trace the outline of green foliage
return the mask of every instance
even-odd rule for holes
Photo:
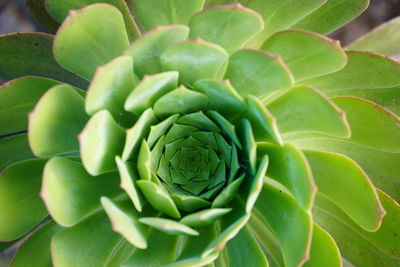
[[[398,266],[400,262],[400,205],[400,130],[399,106],[400,63],[374,52],[392,56],[399,52],[396,47],[398,20],[394,20],[352,44],[350,49],[364,49],[369,51],[344,51],[338,42],[321,35],[333,31],[361,13],[369,2],[365,0],[255,0],[251,1],[159,0],[74,0],[62,1],[27,1],[35,17],[52,31],[62,22],[54,36],[40,33],[0,35],[0,76],[13,80],[0,87],[0,249],[7,249],[15,239],[26,237],[9,266],[222,266],[342,266],[342,256],[356,266]],[[382,36],[389,33],[393,37],[383,41]]]

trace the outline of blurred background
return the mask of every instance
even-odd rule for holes
[[[351,23],[338,31],[331,34],[332,38],[340,40],[343,46],[348,44],[352,41],[370,30],[376,26],[395,17],[400,15],[400,0],[371,0],[369,8],[359,17]],[[41,28],[34,20],[24,6],[24,0],[0,0],[0,34],[12,32],[43,31],[46,29]]]

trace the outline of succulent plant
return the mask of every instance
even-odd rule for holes
[[[349,48],[367,51],[344,50],[338,42],[323,36],[350,21],[366,8],[368,1],[318,0],[291,1],[257,0],[250,1],[158,0],[56,1],[26,1],[41,22],[51,30],[58,29],[55,35],[36,33],[9,34],[0,37],[0,76],[11,79],[0,88],[0,232],[0,250],[5,250],[16,242],[22,242],[10,266],[316,266],[341,266],[344,259],[356,266],[400,266],[400,143],[400,64],[388,57],[400,53],[395,37],[384,40],[383,35],[399,27],[398,18],[353,43]]]

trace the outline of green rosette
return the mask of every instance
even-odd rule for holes
[[[0,75],[11,78],[27,75],[4,84],[0,90],[0,150],[2,154],[0,184],[0,249],[5,250],[20,238],[24,240],[9,266],[291,266],[342,266],[344,259],[357,266],[398,266],[400,255],[399,247],[400,193],[399,181],[400,125],[397,106],[386,97],[387,91],[399,96],[400,64],[387,57],[371,52],[343,50],[339,43],[321,35],[331,32],[356,16],[366,7],[367,1],[355,1],[346,7],[352,11],[340,13],[343,1],[217,1],[104,1],[48,1],[47,10],[54,19],[62,23],[55,36],[40,34],[5,35],[0,37],[0,51],[14,43],[35,38],[38,45],[50,46],[54,54],[33,49],[31,57],[48,55],[35,74],[23,66],[17,70],[10,68],[19,61],[0,63]],[[22,49],[29,49],[33,42],[22,42]],[[321,14],[338,14],[321,19]],[[368,38],[362,44],[368,50]]]

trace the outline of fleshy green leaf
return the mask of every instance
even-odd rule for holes
[[[394,56],[400,54],[400,48],[398,44],[400,43],[400,31],[398,30],[400,27],[400,17],[397,17],[379,26],[368,33],[362,36],[350,44],[346,49],[357,50],[365,50],[369,51],[374,52],[388,56]]]
[[[198,92],[187,89],[183,86],[180,87],[162,96],[154,105],[154,111],[157,116],[163,118],[175,114],[190,113],[205,109],[208,103],[208,97]]]
[[[212,208],[210,209],[206,209],[187,215],[180,220],[181,223],[194,227],[197,227],[209,225],[219,219],[232,210],[231,208]]]
[[[116,57],[121,55],[124,50],[128,47],[129,43],[122,15],[117,8],[107,4],[95,4],[76,11],[71,12],[59,29],[54,40],[54,55],[58,63],[67,69],[78,74],[87,79],[91,79],[97,67],[106,63]]]
[[[262,51],[252,50],[239,50],[231,55],[226,73],[225,74],[225,78],[230,80],[230,81],[239,94],[243,96],[252,95],[259,97],[264,97],[276,91],[291,88],[293,85],[294,79],[288,68],[284,63],[281,58]]]
[[[267,170],[267,176],[279,182],[289,190],[297,200],[302,208],[309,210],[312,206],[315,194],[317,190],[314,181],[311,169],[309,164],[303,153],[293,145],[287,144],[283,146],[267,143],[259,143],[257,149],[257,154],[260,156],[266,154],[269,156],[270,160],[269,166]]]
[[[211,110],[207,112],[208,116],[211,118],[217,123],[223,134],[227,136],[232,143],[234,143],[241,150],[242,146],[237,135],[236,134],[235,130],[235,126],[233,125],[227,120],[217,112]]]
[[[125,103],[125,109],[130,112],[139,115],[148,108],[153,106],[156,101],[161,97],[170,91],[176,88],[178,84],[178,79],[179,73],[175,72],[167,72],[149,76],[145,75],[141,82],[139,83],[129,95]]]
[[[251,233],[247,227],[244,227],[233,239],[228,242],[226,247],[223,252],[225,255],[228,266],[247,266],[268,267],[269,265],[267,260],[264,254],[256,240]]]
[[[26,0],[25,5],[28,9],[30,13],[39,24],[46,28],[49,32],[54,33],[60,25],[59,24],[54,18],[49,15],[46,9],[46,1],[44,0]]]
[[[335,239],[341,251],[342,256],[348,260],[353,264],[357,266],[365,266],[369,267],[376,266],[376,263],[382,264],[382,266],[398,266],[400,262],[398,230],[398,222],[400,214],[400,205],[381,191],[378,191],[381,200],[388,213],[384,218],[381,228],[376,232],[367,232],[359,227],[353,222],[337,207],[326,198],[318,196],[315,209],[313,211],[317,223],[324,227]]]
[[[43,94],[50,88],[60,83],[54,80],[44,78],[28,76],[16,79],[4,84],[0,88],[0,135],[13,133],[23,131],[27,129],[28,112],[30,112]]]
[[[283,31],[275,34],[265,41],[261,48],[261,49],[270,53],[281,56],[286,65],[288,66],[296,81],[318,76],[337,71],[344,67],[347,61],[347,58],[338,41],[334,41],[323,36],[312,33],[301,31]]]
[[[124,124],[125,120],[133,119],[127,115],[124,109],[124,104],[127,97],[131,92],[135,84],[132,58],[127,56],[122,56],[115,59],[103,66],[97,68],[96,72],[86,95],[85,106],[86,112],[91,115],[101,110],[106,109],[112,114],[115,120],[121,124]]]
[[[346,0],[330,0],[326,1],[322,6],[306,17],[290,27],[290,28],[294,29],[298,29],[310,31],[315,32],[322,34],[326,34],[330,33],[344,25],[358,16],[368,7],[369,0],[354,0],[350,1]]]
[[[308,267],[318,266],[337,267],[342,267],[342,261],[339,249],[336,244],[334,239],[329,235],[329,233],[316,224],[314,224],[313,229],[313,234],[311,246],[310,251],[310,260],[306,262],[303,266]]]
[[[161,218],[149,217],[143,217],[138,220],[142,223],[152,227],[160,231],[162,231],[168,234],[175,235],[199,235],[199,233],[195,230],[182,223],[173,220]]]
[[[93,115],[88,122],[83,130],[79,135],[80,153],[84,166],[89,173],[94,176],[107,172],[116,170],[117,168],[115,160],[115,155],[120,155],[123,149],[125,137],[125,130],[116,123],[110,113],[106,110],[102,110]]]
[[[128,162],[123,161],[119,156],[115,158],[119,172],[119,174],[121,181],[120,185],[125,191],[129,196],[137,211],[141,212],[144,204],[144,200],[139,190],[136,185],[136,181],[140,178],[135,167]]]
[[[284,262],[286,266],[297,266],[304,262],[308,258],[310,245],[311,245],[312,226],[311,215],[301,208],[293,197],[268,183],[264,183],[263,189],[260,194],[253,211],[261,220],[264,223],[270,227],[275,236],[278,240],[281,247]]]
[[[111,226],[107,218],[103,212],[95,214],[84,221],[72,227],[60,231],[53,236],[51,244],[52,265],[69,267],[78,266],[84,263],[88,266],[104,266],[107,260],[123,238],[111,230]]]
[[[209,100],[208,109],[215,110],[217,111],[226,118],[231,118],[236,116],[246,110],[246,106],[243,99],[236,91],[232,86],[228,80],[221,81],[217,80],[207,79],[197,81],[194,85],[194,89],[208,96]]]
[[[172,192],[171,196],[177,207],[181,210],[187,211],[188,212],[192,212],[196,210],[210,206],[210,202],[201,198],[194,196],[187,195],[173,194]]]
[[[205,0],[194,0],[190,1],[184,0],[134,0],[133,3],[133,8],[136,16],[141,26],[147,31],[156,26],[162,25],[181,24],[188,24],[189,19],[191,18],[193,14],[199,11],[203,8]]]
[[[207,226],[198,228],[200,234],[197,236],[190,236],[188,237],[184,247],[176,262],[175,262],[166,266],[171,267],[183,267],[204,266],[204,264],[208,264],[213,262],[218,255],[219,254],[212,254],[206,257],[202,257],[201,255],[204,250],[211,241],[215,238],[217,234],[217,230],[215,224]]]
[[[142,224],[138,221],[139,215],[135,209],[132,206],[130,201],[126,201],[118,202],[112,200],[106,197],[101,197],[101,203],[107,215],[110,220],[112,225],[112,229],[122,235],[126,239],[133,245],[138,248],[143,249],[147,249],[147,236],[150,229],[146,226]]]
[[[53,37],[54,36],[42,33],[11,33],[13,34],[0,35],[0,76],[6,78],[12,79],[28,75],[36,75],[54,79],[72,84],[81,88],[86,88],[88,83],[83,79],[60,67],[54,59],[52,52]]]
[[[151,125],[155,124],[158,121],[152,109],[149,108],[145,111],[141,115],[133,127],[127,130],[126,138],[125,143],[124,149],[122,155],[122,159],[125,161],[134,156],[136,156],[136,154],[139,149],[140,144],[142,139],[149,133]]]
[[[349,158],[339,154],[326,152],[304,151],[307,158],[310,163],[319,192],[327,196],[333,201],[351,218],[364,229],[368,231],[376,231],[381,224],[382,218],[385,214],[374,187],[372,183],[362,169],[353,161]]]
[[[178,237],[176,236],[153,230],[149,230],[151,231],[148,238],[148,246],[145,250],[136,249],[128,259],[121,265],[122,267],[141,266],[164,266],[169,263],[173,261],[176,257],[176,253],[178,241]]]
[[[298,1],[288,0],[282,0],[278,1],[274,0],[256,0],[250,1],[244,0],[240,0],[244,5],[258,12],[263,17],[265,25],[263,31],[259,34],[250,42],[249,46],[259,48],[264,41],[272,34],[275,32],[286,29],[321,6],[327,0],[302,0]]]
[[[159,26],[148,32],[141,37],[135,40],[125,52],[124,54],[132,57],[134,61],[134,67],[135,73],[141,77],[147,74],[155,74],[162,71],[160,59],[162,52],[172,45],[185,41],[189,33],[189,27],[182,25],[173,25],[169,26]]]
[[[44,225],[37,231],[30,236],[19,248],[12,261],[9,267],[23,267],[28,266],[37,267],[50,266],[52,265],[51,258],[50,245],[52,236],[56,233],[63,228],[55,223],[56,222],[51,221]]]
[[[141,146],[139,152],[137,162],[137,167],[140,178],[144,180],[151,180],[152,173],[151,164],[151,152],[147,143],[145,140],[142,140]]]
[[[20,134],[0,139],[0,156],[1,154],[0,163],[0,172],[8,166],[16,162],[18,162],[36,157],[32,153],[29,146],[28,139],[26,134]]]
[[[83,8],[89,5],[99,3],[106,3],[115,6],[122,13],[124,20],[124,24],[126,28],[129,39],[132,40],[138,37],[140,34],[138,27],[133,19],[132,15],[131,15],[127,5],[124,0],[104,0],[100,1],[96,0],[78,0],[80,1],[72,0],[65,0],[61,1],[53,0],[46,0],[46,10],[59,22],[63,22],[68,15],[70,11]]]
[[[255,141],[262,141],[267,142],[265,141],[273,142],[279,144],[283,144],[282,138],[279,132],[276,118],[272,116],[272,115],[265,107],[257,97],[249,96],[245,98],[248,108],[244,117],[248,119],[251,123],[252,128],[254,135]]]
[[[346,52],[348,59],[346,66],[337,72],[314,78],[302,81],[302,84],[310,85],[327,94],[338,91],[356,89],[363,89],[386,88],[398,86],[400,85],[400,63],[378,54],[376,54],[369,52],[349,51]]]
[[[243,175],[236,179],[223,189],[213,201],[212,206],[212,208],[219,208],[223,207],[228,204],[234,199],[242,183],[245,178],[245,174],[243,174]]]
[[[30,231],[41,221],[48,215],[48,213],[42,201],[39,197],[39,192],[41,183],[42,171],[46,160],[40,159],[34,159],[17,163],[10,166],[0,174],[0,218],[4,218],[0,222],[0,241],[9,241],[14,240],[24,235]]]
[[[377,104],[382,106],[386,109],[394,113],[398,116],[400,116],[400,86],[396,87],[386,88],[362,89],[343,90],[331,92],[327,93],[330,97],[341,96],[353,96],[362,98],[366,100],[369,100]]]
[[[165,214],[174,218],[180,218],[181,216],[174,202],[168,192],[160,185],[158,185],[150,181],[144,180],[140,180],[136,182],[139,187],[146,198],[153,207],[158,210]]]
[[[331,136],[346,137],[350,137],[350,130],[344,112],[337,107],[331,100],[315,90],[308,87],[296,87],[266,105],[268,109],[277,119],[278,127],[281,133],[286,134],[290,137],[291,134],[304,136],[310,133],[326,134]]]
[[[75,89],[67,85],[60,85],[52,88],[43,95],[29,116],[29,127],[28,135],[31,148],[35,155],[42,156],[52,156],[58,154],[72,152],[79,150],[77,135],[82,129],[86,122],[88,117],[84,109],[84,100]]]
[[[192,84],[199,79],[214,78],[221,78],[225,70],[228,59],[228,55],[224,49],[217,45],[212,43],[206,42],[199,38],[171,46],[164,51],[161,55],[161,63],[163,71],[178,71],[180,75],[178,80],[182,83],[187,84]]]
[[[238,198],[235,198],[232,203],[232,207],[236,207],[224,217],[224,220],[221,220],[221,224],[220,233],[210,242],[206,246],[206,248],[202,254],[203,257],[207,256],[215,251],[222,250],[225,246],[227,242],[235,237],[241,229],[245,226],[251,216],[246,212],[246,205],[243,201]]]
[[[400,183],[399,179],[395,179],[395,177],[399,177],[400,173],[400,153],[393,153],[382,151],[352,143],[346,140],[334,139],[326,138],[328,139],[319,139],[297,140],[293,143],[301,149],[311,150],[336,152],[347,156],[357,162],[368,175],[376,187],[380,188],[389,194],[398,201],[400,201]]]
[[[348,141],[370,147],[383,151],[400,153],[400,118],[391,113],[379,106],[373,103],[360,98],[352,97],[338,97],[332,99],[334,103],[338,105],[343,110],[346,112],[346,116],[351,128],[351,137]]]
[[[219,45],[225,48],[227,52],[231,53],[241,48],[253,37],[263,29],[264,25],[262,18],[259,14],[250,9],[246,8],[239,4],[224,6],[219,6],[202,11],[198,13],[190,19],[189,25],[190,27],[190,38],[200,37],[205,40]]]
[[[108,173],[98,177],[94,177],[88,174],[81,163],[65,158],[61,158],[55,157],[48,161],[44,169],[43,176],[43,182],[41,191],[41,195],[49,212],[57,223],[64,226],[72,226],[86,218],[95,212],[100,206],[100,197],[105,195],[112,197],[118,196],[121,192],[117,173]]]

